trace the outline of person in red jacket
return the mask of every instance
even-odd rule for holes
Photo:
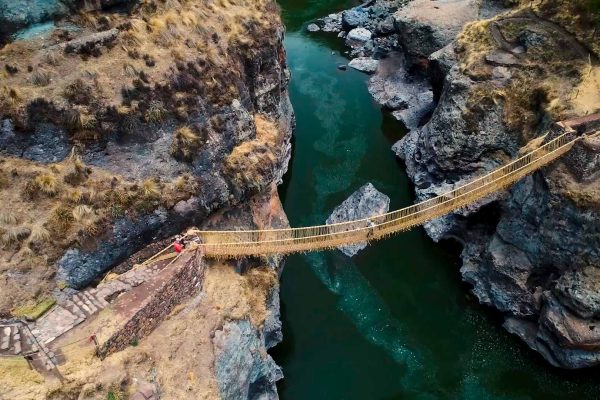
[[[177,235],[176,238],[175,242],[173,245],[174,249],[176,253],[181,253],[185,247],[185,242],[183,238],[179,235]]]

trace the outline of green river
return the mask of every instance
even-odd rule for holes
[[[282,400],[343,399],[589,399],[600,397],[598,369],[573,372],[554,369],[522,343],[502,329],[500,316],[478,304],[460,278],[458,251],[434,244],[421,229],[374,244],[351,259],[336,251],[291,256],[287,260],[282,279],[281,298],[284,341],[274,349],[273,356],[284,371],[285,377],[278,387]],[[351,0],[280,0],[287,29],[286,45],[292,76],[290,93],[297,119],[293,158],[285,181],[280,190],[285,209],[292,225],[299,226],[323,223],[334,207],[365,183],[372,182],[376,188],[389,196],[393,209],[412,204],[411,184],[389,147],[403,135],[402,127],[375,105],[367,90],[367,76],[355,71],[339,71],[336,67],[349,61],[342,56],[343,42],[334,35],[305,33],[304,26],[313,19],[355,5]]]

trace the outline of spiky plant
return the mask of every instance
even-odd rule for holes
[[[27,227],[23,226],[12,226],[5,230],[0,239],[3,245],[8,245],[20,242],[28,237],[31,233],[31,229]]]
[[[73,208],[72,214],[75,221],[81,221],[87,219],[93,215],[94,211],[92,208],[86,205],[77,205],[77,206]]]
[[[150,102],[147,110],[145,113],[145,118],[147,122],[155,123],[159,123],[163,121],[166,117],[167,111],[166,111],[162,102],[154,100]]]
[[[18,219],[16,215],[8,211],[4,211],[6,212],[0,212],[0,224],[3,225],[15,225],[18,223]]]
[[[141,188],[142,194],[146,197],[158,197],[160,194],[160,190],[158,184],[152,179],[146,179],[142,184]]]
[[[50,240],[50,234],[48,230],[42,226],[34,226],[31,232],[30,238],[29,239],[30,243],[34,244],[38,244],[46,242]]]
[[[39,191],[48,196],[55,196],[58,192],[58,182],[57,177],[53,175],[48,173],[44,173],[37,176],[34,181],[35,184],[39,190]]]
[[[52,216],[52,224],[48,226],[54,233],[63,234],[69,229],[74,220],[73,216],[72,211],[67,205],[61,205],[54,210]]]

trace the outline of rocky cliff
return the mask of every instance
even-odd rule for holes
[[[15,22],[1,33],[6,44],[0,49],[0,139],[2,200],[12,206],[1,213],[2,253],[0,315],[15,315],[23,305],[34,306],[60,287],[81,288],[146,244],[175,233],[202,220],[215,210],[236,204],[278,182],[288,166],[293,115],[287,94],[288,75],[282,41],[283,30],[276,5],[273,1],[230,1],[216,5],[209,1],[48,1],[0,2],[0,17]]]
[[[393,147],[406,164],[407,172],[414,183],[417,200],[423,200],[452,189],[510,160],[526,148],[531,148],[554,134],[551,128],[555,122],[592,113],[600,109],[598,59],[600,42],[591,2],[544,0],[537,3],[463,0],[434,2],[415,0],[409,3],[374,1],[339,15],[341,36],[349,29],[365,29],[367,40],[362,43],[350,42],[352,55],[366,56],[379,60],[379,67],[369,86],[376,98],[410,129],[408,135]],[[598,139],[588,139],[578,144],[568,156],[525,179],[510,190],[487,199],[460,212],[427,224],[425,228],[433,240],[456,239],[464,245],[462,273],[481,302],[494,307],[506,315],[506,328],[518,335],[554,365],[573,369],[600,363],[599,340],[596,331],[598,278],[595,272],[600,262],[598,235],[599,223]]]
[[[164,240],[190,226],[259,228],[288,226],[275,189],[287,169],[294,118],[287,91],[289,77],[283,46],[283,29],[276,3],[270,0],[248,1],[108,0],[0,1],[0,184],[2,201],[10,206],[0,211],[0,317],[34,317],[62,295],[92,284],[113,267],[122,273],[133,265],[129,255],[151,255]],[[166,398],[277,398],[275,383],[283,375],[266,351],[281,340],[277,278],[283,264],[279,258],[208,264],[203,291],[181,306],[136,348],[130,348],[101,361],[73,356],[60,369],[66,380],[59,386],[35,379],[14,389],[34,398],[106,398],[106,393],[132,394],[147,381]]]

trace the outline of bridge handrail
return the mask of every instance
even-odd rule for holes
[[[326,228],[327,232],[315,234],[272,239],[268,240],[246,240],[231,242],[203,243],[204,248],[226,246],[245,246],[284,243],[297,240],[315,239],[339,236],[345,236],[363,231],[374,230],[385,225],[395,224],[407,218],[418,220],[424,216],[427,217],[427,212],[438,209],[446,210],[438,206],[452,205],[450,209],[460,208],[463,204],[461,200],[476,192],[481,191],[489,187],[494,188],[496,183],[520,172],[529,171],[528,167],[536,163],[544,165],[546,160],[550,161],[554,159],[553,155],[573,145],[579,138],[566,142],[565,135],[561,136],[515,161],[488,174],[476,181],[481,181],[487,178],[495,178],[467,191],[463,190],[472,186],[472,182],[454,190],[431,199],[439,201],[429,207],[430,200],[399,210],[366,219],[337,224],[337,227],[346,226],[352,229],[338,231],[329,229],[334,225],[324,225],[315,227],[295,228],[259,231],[195,231],[199,233],[224,236],[228,238],[239,237],[249,234],[293,232],[292,233],[312,231],[322,228]],[[371,222],[378,219],[383,219],[383,221],[366,226],[355,227],[358,222]],[[388,219],[388,217],[410,209],[415,211],[396,218]],[[518,165],[519,166],[496,178],[497,173]],[[538,158],[532,159],[533,154],[541,152],[545,153]],[[481,198],[493,191],[487,191]],[[428,207],[419,208],[427,203]],[[421,222],[414,222],[411,227]],[[457,207],[451,204],[458,203]],[[554,150],[545,152],[550,148]]]
[[[465,196],[476,190],[480,189],[521,170],[541,159],[547,158],[549,154],[553,154],[562,148],[570,146],[580,138],[569,141],[569,136],[573,133],[567,132],[554,139],[525,155],[497,169],[453,190],[422,202],[384,214],[358,220],[326,225],[293,228],[258,230],[223,230],[211,231],[193,230],[192,232],[197,234],[206,239],[211,238],[225,237],[231,239],[235,236],[240,239],[244,236],[248,240],[239,240],[230,244],[246,243],[250,244],[270,242],[265,238],[261,241],[257,236],[269,236],[282,237],[270,241],[286,241],[308,237],[328,236],[338,234],[344,234],[356,229],[357,224],[369,224],[369,226],[362,226],[357,229],[365,229],[390,222],[397,222],[400,218],[411,217],[426,212],[431,209]],[[207,241],[203,246],[223,245],[228,243],[211,243]],[[318,230],[327,230],[319,234]]]

